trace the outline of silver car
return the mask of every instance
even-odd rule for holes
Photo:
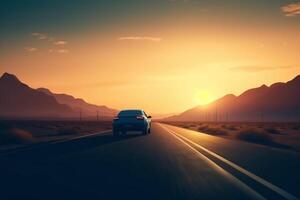
[[[120,132],[125,135],[127,131],[140,131],[144,134],[146,134],[150,133],[151,125],[151,116],[149,116],[142,110],[123,110],[119,112],[119,113],[113,120],[113,135],[118,136]]]

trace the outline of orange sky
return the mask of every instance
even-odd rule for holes
[[[36,31],[36,28],[15,36],[4,38],[0,50],[0,73],[7,72],[16,74],[20,79],[34,88],[45,87],[57,93],[67,93],[93,103],[119,109],[126,108],[141,108],[151,113],[168,113],[179,112],[200,104],[206,104],[228,93],[233,93],[237,95],[249,88],[281,81],[285,82],[300,74],[300,63],[299,59],[300,45],[300,36],[299,16],[286,16],[279,7],[267,13],[255,13],[255,19],[244,16],[238,18],[239,12],[228,16],[225,12],[216,16],[210,9],[200,10],[202,14],[190,14],[187,2],[182,5],[173,5],[177,2],[167,2],[173,6],[184,6],[184,8],[177,8],[164,17],[162,13],[161,20],[148,18],[143,21],[135,21],[131,23],[121,22],[104,26],[100,24],[56,33],[55,31]]]

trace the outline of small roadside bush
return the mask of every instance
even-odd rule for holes
[[[225,129],[233,131],[238,130],[234,125],[226,125],[228,126],[225,125],[224,127]]]
[[[57,134],[60,135],[71,135],[78,134],[79,133],[78,129],[74,128],[61,128],[57,130]]]
[[[274,128],[266,128],[265,131],[272,134],[281,134],[281,133],[278,129]]]
[[[211,135],[219,136],[223,135],[227,135],[227,131],[217,128],[211,128],[208,126],[201,126],[203,127],[199,127],[198,130],[199,132],[203,132]]]
[[[204,131],[208,129],[210,127],[207,125],[203,125],[199,127],[198,126],[198,131]]]
[[[261,131],[254,129],[246,129],[248,130],[244,130],[237,133],[236,137],[237,139],[249,142],[261,144],[268,145],[274,143],[272,138],[269,134],[262,131]]]
[[[10,127],[8,126],[2,126],[0,129],[0,144],[24,144],[31,143],[35,141],[35,139],[32,134],[28,131],[22,129]]]

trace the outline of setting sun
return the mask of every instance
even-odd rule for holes
[[[214,99],[215,101],[215,99],[210,91],[206,90],[199,90],[196,94],[194,100],[195,98],[195,102],[199,105],[205,105],[211,103]]]

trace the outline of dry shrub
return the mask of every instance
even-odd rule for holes
[[[265,131],[272,134],[281,134],[281,133],[278,129],[274,128],[266,128]]]
[[[234,126],[232,126],[227,129],[231,130],[235,131],[239,129],[238,128]]]
[[[274,143],[272,137],[268,134],[262,131],[261,131],[254,129],[246,129],[248,130],[244,130],[237,133],[236,138],[245,141],[250,142],[267,145]]]
[[[30,142],[28,143],[34,142],[35,138],[34,140],[33,134],[28,131],[16,128],[14,128],[13,130],[12,128],[12,134],[15,136],[13,137],[19,138],[21,141],[26,142]]]
[[[187,129],[191,127],[191,126],[187,124],[188,125],[181,125],[182,128],[187,128]]]
[[[223,128],[225,128],[225,129],[233,131],[234,131],[239,129],[233,125],[224,125]]]
[[[32,134],[28,131],[22,129],[10,127],[1,127],[0,132],[0,144],[24,144],[31,143],[35,141],[35,139]]]
[[[76,129],[80,131],[81,130],[83,130],[83,127],[77,126],[78,127],[73,127]]]
[[[79,133],[78,129],[74,128],[61,128],[57,130],[57,134],[62,135],[71,135],[78,134]]]
[[[203,125],[199,127],[198,126],[198,131],[204,131],[208,129],[210,127],[207,125]]]
[[[211,135],[215,135],[219,136],[223,135],[227,135],[227,132],[226,131],[219,128],[211,128],[208,126],[201,126],[203,127],[199,127],[198,130],[198,131],[206,133]]]
[[[54,125],[50,126],[48,126],[48,129],[51,130],[57,130],[57,127]]]

